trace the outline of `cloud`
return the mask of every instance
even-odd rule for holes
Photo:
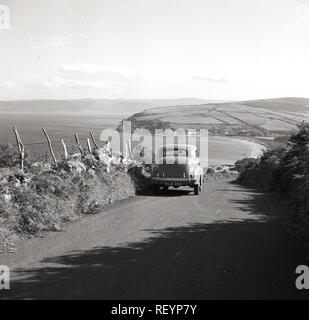
[[[27,90],[22,86],[11,81],[3,81],[5,82],[0,82],[0,91],[1,95],[6,96],[6,95],[11,98],[16,98],[17,95],[22,94],[26,94],[27,92]]]
[[[63,73],[70,73],[86,75],[95,75],[112,74],[128,78],[132,78],[136,76],[136,72],[133,69],[124,67],[110,66],[104,66],[91,64],[87,64],[82,62],[77,62],[79,63],[70,64],[66,64],[60,67],[60,71]]]
[[[70,45],[72,44],[74,39],[80,38],[84,38],[87,37],[83,34],[71,34],[69,35],[60,35],[42,36],[38,38],[30,38],[30,41],[34,43],[31,47],[34,49],[43,49],[56,48],[62,46]]]
[[[67,80],[60,77],[54,77],[49,79],[45,82],[45,86],[49,88],[70,88],[91,89],[98,89],[109,88],[109,84],[108,86],[105,82],[99,81],[78,80]]]
[[[6,81],[1,83],[0,84],[0,90],[3,91],[9,91],[14,89],[17,88],[16,84],[10,81]]]
[[[228,83],[230,82],[226,79],[222,77],[211,77],[196,75],[195,74],[192,78],[192,80],[206,81],[211,82]]]

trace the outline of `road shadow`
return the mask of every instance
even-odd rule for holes
[[[281,208],[272,199],[272,195],[255,190],[246,189],[249,195],[247,200],[231,200],[231,205],[236,205],[239,209],[250,213],[250,219],[238,221],[221,221],[205,224],[194,224],[160,230],[146,230],[148,235],[143,241],[130,243],[115,247],[98,247],[91,250],[75,252],[63,256],[53,257],[43,261],[44,267],[37,269],[17,270],[18,280],[12,281],[10,290],[0,292],[2,299],[285,299],[308,298],[307,294],[295,289],[295,267],[304,263],[303,252],[288,233],[284,225],[280,224],[277,218]]]
[[[140,191],[136,194],[140,196],[160,197],[173,197],[190,196],[194,196],[194,190],[191,188],[168,188],[170,189],[166,190],[161,189],[156,191],[154,190],[147,190],[146,192]]]

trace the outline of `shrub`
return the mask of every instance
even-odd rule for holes
[[[99,213],[114,202],[135,195],[136,181],[141,180],[143,169],[134,170],[137,165],[133,163],[129,164],[130,170],[140,172],[134,175],[127,173],[127,167],[123,164],[113,165],[107,170],[106,164],[102,163],[89,154],[80,160],[73,159],[60,162],[58,168],[52,168],[49,163],[29,161],[25,166],[25,173],[18,169],[18,155],[15,149],[9,146],[1,148],[0,184],[0,245],[15,234],[26,234],[37,235],[43,230],[60,231],[62,223],[77,219],[82,215]]]
[[[18,152],[16,148],[10,145],[0,145],[0,168],[10,167],[14,167],[18,165],[19,161],[19,156]]]
[[[246,185],[253,187],[259,187],[278,192],[283,195],[294,214],[294,220],[305,238],[309,239],[309,232],[308,228],[309,224],[309,123],[301,123],[291,135],[285,148],[271,149],[265,152],[260,159],[252,161],[243,160],[237,163],[240,174],[238,181]]]

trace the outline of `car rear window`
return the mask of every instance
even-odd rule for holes
[[[163,156],[166,157],[172,156],[177,157],[187,157],[188,155],[188,150],[183,148],[178,148],[176,147],[172,149],[171,148],[167,149],[163,149]]]

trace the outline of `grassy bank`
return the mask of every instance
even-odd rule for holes
[[[247,186],[262,188],[268,191],[274,191],[280,194],[291,209],[292,214],[290,215],[291,221],[296,227],[297,234],[302,241],[308,246],[309,242],[309,123],[303,123],[291,134],[287,144],[283,147],[272,148],[268,150],[258,159],[244,159],[236,163],[236,167],[240,173],[238,181]]]
[[[75,155],[59,162],[57,166],[48,162],[39,161],[26,157],[24,172],[19,169],[19,160],[17,151],[12,146],[0,146],[0,245],[13,242],[18,238],[28,235],[38,236],[43,231],[61,231],[63,223],[75,220],[85,215],[100,213],[108,206],[114,202],[134,195],[140,183],[147,181],[147,176],[143,167],[132,161],[109,157],[105,154],[97,152],[83,156]]]

